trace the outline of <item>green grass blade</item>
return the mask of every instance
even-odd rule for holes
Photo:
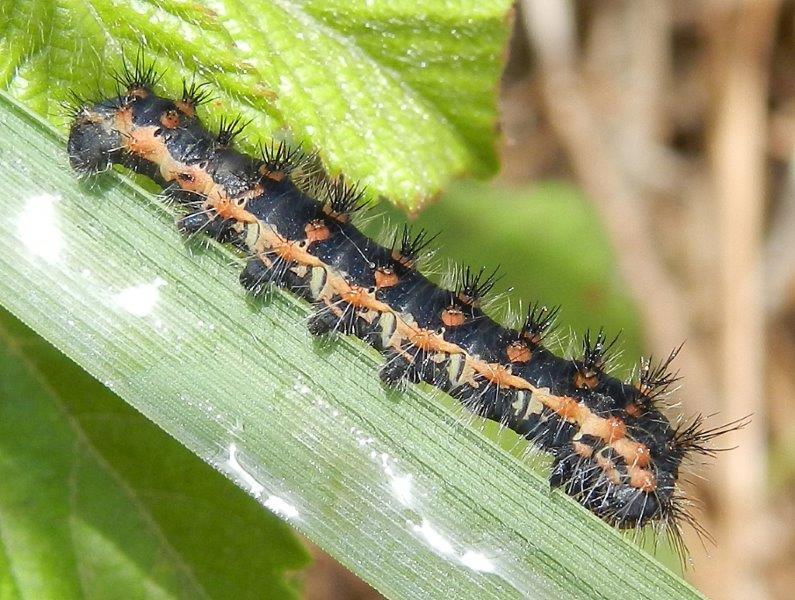
[[[62,139],[7,98],[0,98],[0,302],[111,389],[378,589],[393,598],[698,598],[690,587],[559,492],[550,492],[544,479],[479,433],[432,395],[413,387],[405,393],[388,392],[377,383],[378,355],[355,340],[344,339],[328,347],[314,342],[304,328],[307,306],[280,292],[265,303],[249,301],[237,283],[238,259],[222,247],[188,247],[173,228],[173,217],[156,200],[113,173],[93,185],[80,184],[68,169]]]

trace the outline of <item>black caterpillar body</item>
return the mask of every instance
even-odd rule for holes
[[[739,423],[706,430],[700,417],[675,428],[658,408],[658,401],[677,379],[668,369],[677,351],[661,363],[642,361],[639,376],[625,383],[605,373],[605,355],[611,344],[602,332],[584,337],[582,358],[571,360],[558,357],[544,346],[544,338],[557,312],[534,304],[521,327],[508,329],[490,318],[481,310],[481,300],[494,284],[494,275],[464,269],[452,291],[436,285],[417,269],[417,260],[431,239],[423,232],[413,233],[406,227],[390,246],[369,239],[351,223],[351,215],[364,205],[361,191],[341,178],[317,177],[298,186],[298,175],[308,158],[282,144],[272,144],[259,156],[247,156],[230,145],[241,128],[237,120],[211,134],[201,123],[195,111],[204,98],[201,86],[185,86],[179,101],[156,96],[154,70],[139,65],[120,77],[123,89],[116,98],[76,105],[67,147],[72,165],[81,174],[95,173],[118,163],[157,181],[186,212],[177,224],[186,233],[202,232],[240,248],[250,256],[240,282],[255,294],[279,285],[308,300],[316,309],[309,326],[315,335],[336,331],[357,336],[380,350],[387,358],[380,376],[387,385],[425,381],[450,394],[475,413],[504,424],[555,458],[550,480],[603,519],[621,528],[640,527],[651,521],[667,530],[681,548],[680,524],[684,521],[697,527],[678,484],[682,462],[691,454],[712,454],[708,442]]]

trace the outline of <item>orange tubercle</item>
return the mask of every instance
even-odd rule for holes
[[[160,117],[160,122],[165,128],[170,129],[175,129],[180,125],[180,120],[179,113],[175,110],[171,109],[164,112]]]
[[[532,352],[526,344],[520,341],[513,341],[506,349],[506,354],[509,361],[513,363],[524,363],[529,362],[532,357]]]
[[[331,236],[331,232],[322,220],[314,220],[305,225],[305,232],[307,241],[311,244],[312,243],[324,241],[328,240]]]
[[[442,311],[441,318],[443,324],[447,327],[457,327],[462,325],[467,321],[462,311],[454,307],[448,307]]]
[[[644,492],[649,493],[654,492],[657,488],[655,475],[647,469],[634,466],[630,466],[628,469],[630,480],[630,485]]]
[[[397,274],[390,267],[380,267],[375,270],[374,276],[376,287],[380,289],[389,288],[398,284],[399,278]]]

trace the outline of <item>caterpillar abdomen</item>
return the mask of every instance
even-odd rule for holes
[[[239,280],[255,295],[274,285],[288,289],[313,304],[315,311],[308,327],[317,335],[333,332],[356,335],[382,352],[387,358],[379,376],[387,385],[424,381],[452,395],[476,414],[502,423],[555,457],[550,480],[602,518],[619,527],[638,527],[650,521],[663,525],[679,539],[678,522],[693,520],[685,513],[677,481],[683,460],[691,453],[710,453],[706,443],[738,424],[705,430],[699,417],[688,426],[673,427],[654,402],[677,380],[668,368],[677,351],[660,364],[643,361],[638,379],[625,383],[605,373],[605,357],[613,342],[602,333],[584,336],[582,357],[572,360],[556,356],[543,343],[558,310],[532,304],[521,327],[505,327],[487,316],[480,303],[496,282],[496,273],[463,270],[453,290],[438,286],[419,271],[416,264],[432,238],[406,228],[388,245],[365,236],[350,219],[362,206],[362,192],[344,180],[316,177],[311,185],[299,186],[297,173],[312,160],[282,144],[265,147],[262,157],[247,156],[230,146],[242,127],[238,120],[223,125],[218,133],[208,132],[195,114],[203,98],[193,86],[186,86],[181,99],[174,101],[155,95],[153,71],[139,66],[126,77],[123,96],[77,107],[67,146],[72,166],[80,173],[93,173],[119,163],[162,184],[165,194],[185,209],[177,225],[187,234],[205,233],[244,250],[250,256]]]

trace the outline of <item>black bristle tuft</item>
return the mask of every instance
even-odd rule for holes
[[[327,180],[326,187],[327,205],[327,212],[333,217],[345,221],[349,220],[350,216],[366,207],[365,190],[357,184],[351,184],[347,180],[341,175],[334,179]]]
[[[121,68],[116,70],[111,75],[121,89],[125,92],[138,89],[143,89],[152,91],[162,78],[164,73],[158,72],[155,61],[147,62],[142,48],[138,50],[134,63],[130,64],[123,54]]]
[[[396,233],[391,246],[393,258],[407,266],[414,266],[423,254],[427,256],[431,251],[426,251],[430,245],[434,241],[438,238],[439,233],[431,235],[424,228],[414,232],[408,224],[405,223],[400,233]]]
[[[595,339],[592,339],[590,330],[586,330],[583,339],[583,354],[581,359],[574,361],[577,371],[574,381],[576,387],[582,389],[593,389],[600,385],[604,378],[610,351],[619,339],[620,334],[616,335],[609,343],[603,328],[600,328]]]
[[[237,136],[238,137],[250,123],[250,120],[244,121],[241,115],[238,115],[233,118],[229,119],[222,116],[220,120],[218,132],[216,138],[216,142],[221,146],[230,146]]]
[[[71,89],[68,93],[66,98],[59,103],[64,115],[73,120],[75,119],[85,110],[89,103],[85,98]]]
[[[750,424],[751,414],[722,425],[709,428],[705,426],[705,416],[699,413],[689,423],[683,424],[675,429],[671,444],[676,453],[684,457],[695,454],[714,457],[717,452],[732,450],[728,447],[715,448],[710,446],[711,442],[717,438],[729,433],[743,428]]]
[[[499,266],[494,269],[490,274],[486,275],[486,268],[482,267],[476,272],[468,266],[459,272],[455,288],[455,294],[460,301],[471,306],[476,306],[480,304],[482,300],[492,289],[497,282],[502,277],[499,273]]]
[[[288,175],[299,165],[304,163],[307,159],[307,155],[300,146],[292,146],[284,141],[277,142],[272,139],[270,143],[260,147],[262,159],[262,165],[268,173],[282,173]]]
[[[208,102],[212,97],[212,93],[207,87],[209,86],[209,82],[196,83],[196,80],[191,80],[190,85],[183,77],[182,84],[182,93],[181,97],[182,101],[192,106],[194,109]]]
[[[583,340],[583,355],[579,366],[588,371],[603,372],[611,350],[617,342],[620,336],[620,332],[608,343],[606,334],[603,328],[600,328],[595,339],[591,340],[591,334],[590,330],[586,330]]]
[[[529,306],[526,317],[519,335],[529,342],[533,348],[540,346],[546,336],[552,328],[560,311],[560,306],[554,306],[550,308],[537,302]]]
[[[704,545],[715,545],[715,540],[698,520],[691,510],[693,503],[682,492],[675,492],[662,508],[660,526],[665,532],[668,538],[670,547],[674,549],[681,562],[683,572],[687,569],[690,554],[683,536],[683,530],[685,526],[691,528]]]
[[[641,357],[638,378],[633,384],[639,394],[640,404],[650,407],[654,405],[655,401],[669,393],[673,385],[681,379],[678,371],[671,371],[671,365],[685,344],[681,344],[671,352],[666,359],[655,362],[653,356]]]

